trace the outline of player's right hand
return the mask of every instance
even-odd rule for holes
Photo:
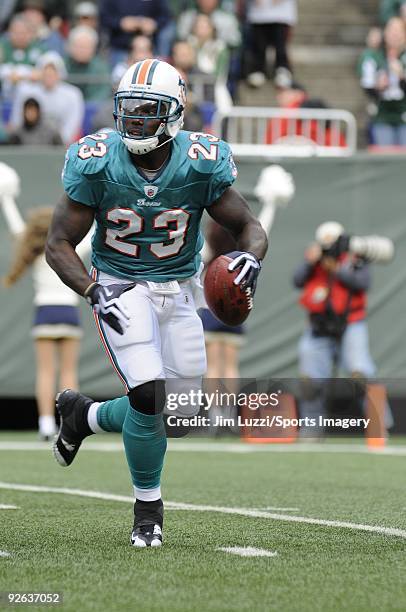
[[[122,336],[129,325],[130,314],[125,305],[121,303],[120,298],[121,294],[132,289],[137,283],[125,284],[114,284],[105,286],[95,283],[88,287],[84,295],[89,304],[93,307],[94,311],[113,329]]]

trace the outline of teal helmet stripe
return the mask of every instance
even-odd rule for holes
[[[149,70],[148,76],[146,84],[151,86],[154,73],[159,63],[159,61],[158,60],[154,60]]]
[[[135,84],[136,82],[137,77],[140,70],[141,66],[143,62],[144,61],[141,61],[137,63],[135,67],[132,79],[132,84]]]

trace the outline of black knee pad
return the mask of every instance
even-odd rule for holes
[[[166,402],[165,380],[154,380],[143,384],[130,390],[128,396],[131,406],[139,412],[151,415],[162,413]]]

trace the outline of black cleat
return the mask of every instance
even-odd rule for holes
[[[131,545],[138,548],[151,547],[161,547],[163,540],[162,532],[163,518],[163,501],[161,499],[151,502],[147,502],[136,500],[134,507],[134,524],[131,536]]]
[[[60,426],[59,431],[54,443],[53,448],[54,457],[59,464],[64,467],[69,466],[73,461],[84,438],[94,433],[90,428],[87,421],[87,415],[90,405],[95,401],[90,398],[76,391],[67,388],[56,396],[56,406],[60,416]]]
[[[162,546],[162,531],[161,527],[157,524],[152,524],[148,525],[144,525],[136,528],[132,531],[131,538],[131,545],[135,547],[158,547]]]

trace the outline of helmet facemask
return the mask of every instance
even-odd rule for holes
[[[177,98],[168,95],[151,93],[145,91],[126,91],[115,93],[115,109],[113,114],[115,119],[116,128],[129,151],[135,154],[145,154],[161,146],[176,136],[183,123],[183,114],[184,108]]]

